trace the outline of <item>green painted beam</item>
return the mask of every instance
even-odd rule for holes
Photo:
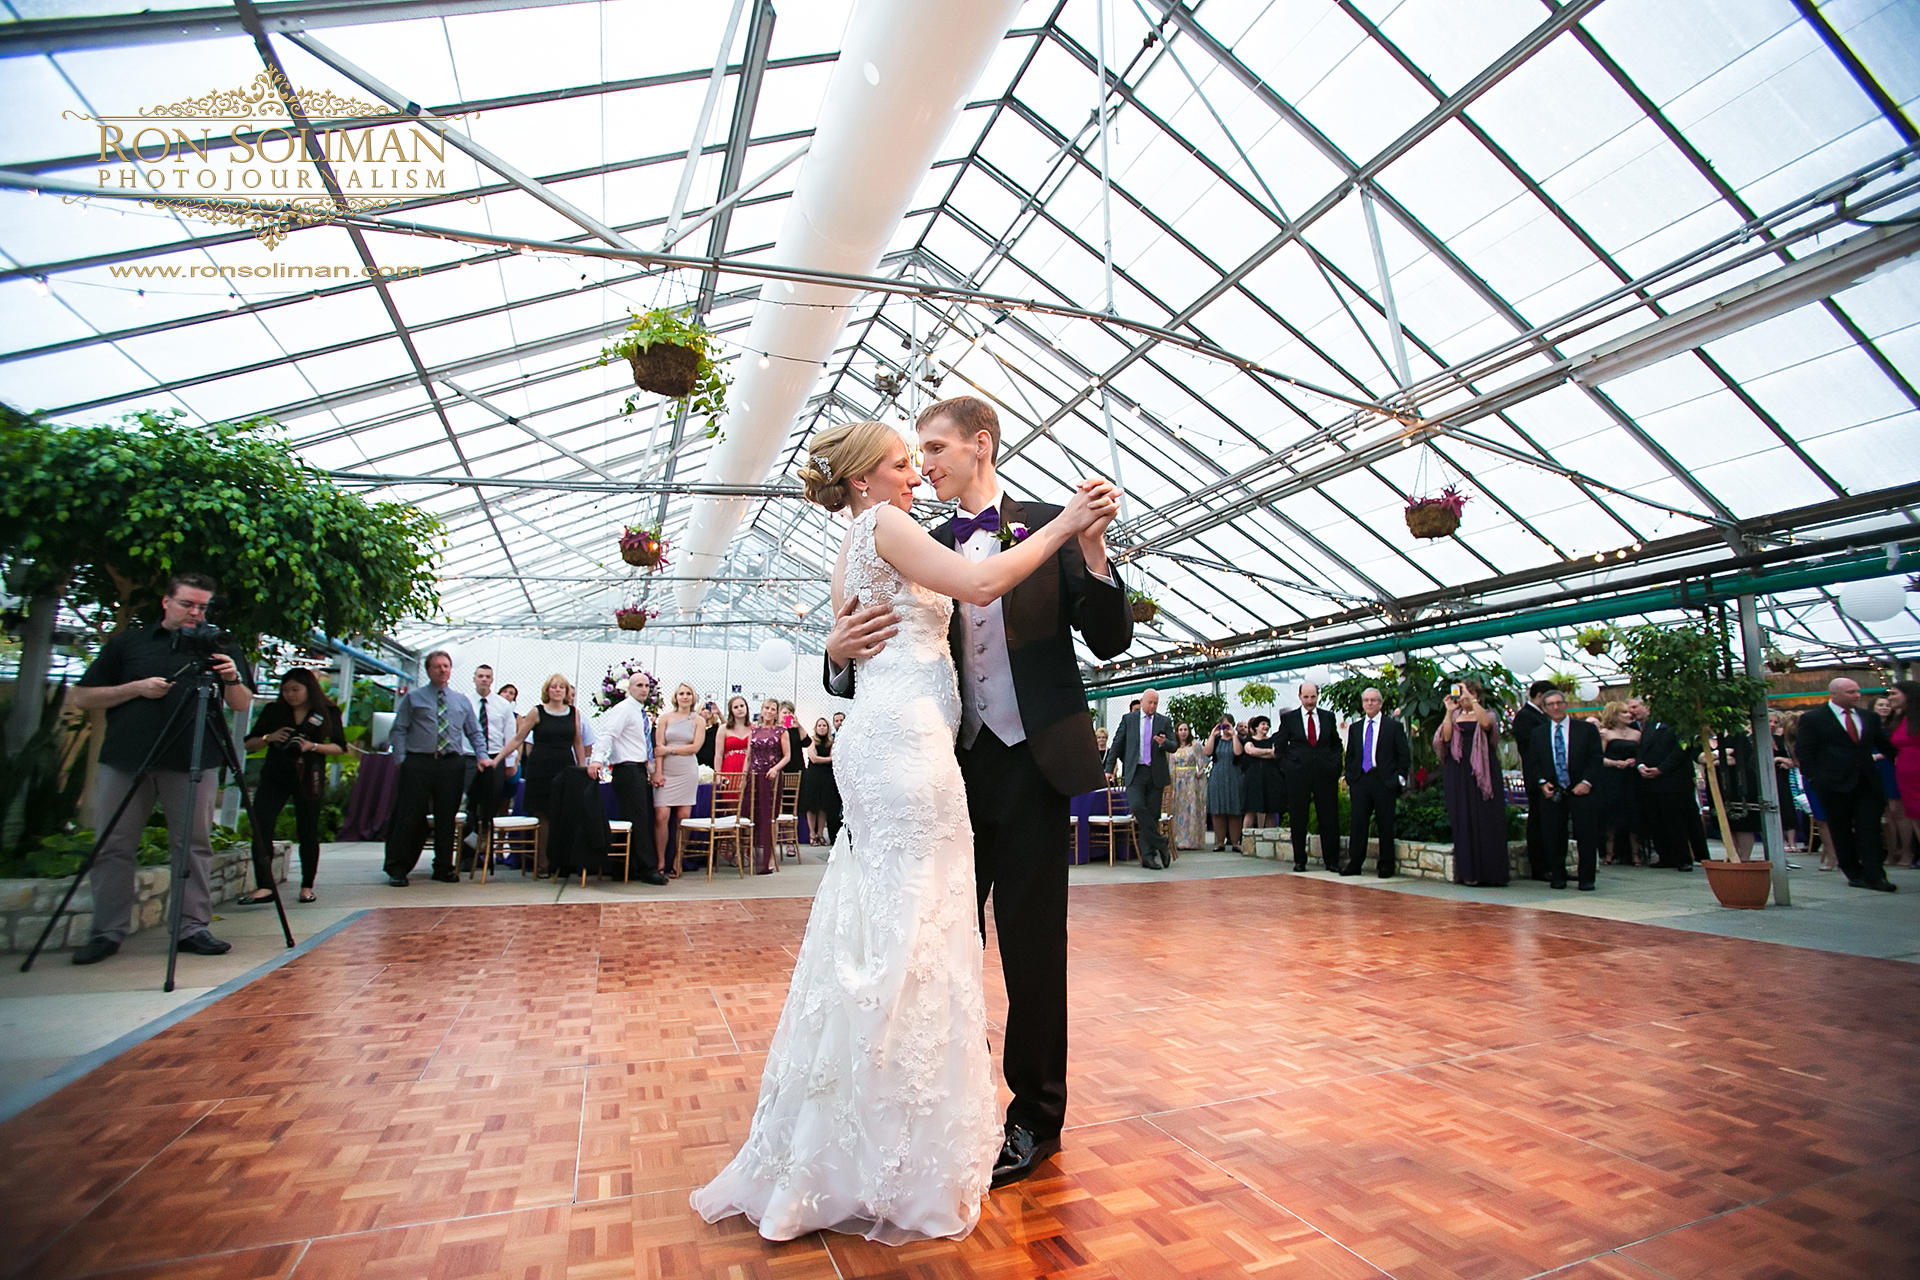
[[[1795,566],[1710,575],[1684,584],[1551,606],[1404,634],[1398,633],[1294,650],[1286,653],[1198,671],[1191,675],[1173,673],[1156,680],[1134,679],[1090,690],[1097,697],[1125,696],[1162,683],[1170,688],[1211,681],[1298,670],[1309,667],[1579,624],[1734,600],[1742,594],[1766,595],[1920,570],[1920,550],[1904,550],[1890,569],[1885,552],[1876,550],[1813,566]]]

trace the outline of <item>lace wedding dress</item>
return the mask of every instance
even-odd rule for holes
[[[835,771],[846,819],[819,888],[765,1067],[749,1138],[730,1164],[690,1201],[708,1222],[744,1213],[768,1239],[785,1240],[822,1228],[893,1244],[967,1234],[975,1225],[1003,1137],[987,1046],[971,828],[953,741],[961,712],[947,636],[952,600],[903,579],[874,549],[875,508],[855,517],[848,535],[844,593],[869,605],[891,601],[902,618],[897,637],[859,669],[854,703],[835,745]]]

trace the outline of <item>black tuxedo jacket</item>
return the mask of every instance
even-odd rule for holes
[[[1393,716],[1382,713],[1374,747],[1374,776],[1384,775],[1396,795],[1402,787],[1401,779],[1411,772],[1411,750],[1409,737],[1403,724]],[[1359,784],[1366,775],[1363,771],[1365,720],[1364,714],[1349,725],[1345,759],[1346,775],[1350,788]]]
[[[1337,777],[1341,773],[1344,759],[1336,718],[1330,710],[1317,708],[1316,742],[1309,746],[1302,709],[1296,708],[1281,715],[1275,736],[1278,755],[1288,770],[1304,769],[1328,772]]]
[[[1635,776],[1644,788],[1659,794],[1692,794],[1697,786],[1692,754],[1675,727],[1661,722],[1650,720],[1643,725],[1637,764],[1660,769],[1660,776],[1653,779],[1642,778],[1636,771]]]
[[[1569,789],[1584,781],[1597,791],[1603,767],[1604,747],[1598,728],[1590,722],[1567,717],[1567,737]],[[1536,787],[1549,785],[1560,789],[1553,758],[1551,718],[1543,716],[1544,723],[1529,738],[1523,754],[1523,764],[1526,779]]]
[[[1531,702],[1525,702],[1515,714],[1512,724],[1512,734],[1525,768],[1524,762],[1534,731],[1540,726],[1550,722],[1550,718]],[[1529,787],[1535,785],[1536,779],[1529,771],[1526,775],[1526,782]]]
[[[1141,766],[1141,711],[1126,713],[1112,739],[1104,763],[1109,770],[1116,761],[1123,765],[1122,779],[1131,784]],[[1175,736],[1171,718],[1163,714],[1155,714],[1148,736],[1162,736],[1165,742],[1154,745],[1144,781],[1151,786],[1168,786],[1171,780],[1169,749]]]
[[[1877,716],[1870,710],[1855,707],[1854,713],[1861,732],[1860,742],[1855,743],[1828,703],[1802,714],[1798,727],[1796,754],[1806,780],[1818,793],[1852,792],[1864,782],[1878,786],[1878,771],[1872,757],[1875,752],[1890,756],[1894,753]]]
[[[1002,598],[1002,614],[1018,708],[1028,744],[1039,771],[1058,792],[1070,796],[1104,788],[1106,780],[1071,635],[1079,630],[1093,654],[1104,661],[1126,650],[1132,642],[1133,615],[1115,565],[1109,562],[1111,585],[1089,574],[1077,540],[1069,540],[1054,556]],[[1060,506],[1016,501],[1004,493],[999,509],[1003,529],[1018,523],[1037,530],[1060,514]],[[957,671],[964,671],[963,612],[955,607],[948,637]],[[941,545],[954,549],[951,518],[931,531]],[[823,659],[823,684],[834,693],[830,660]],[[845,691],[850,695],[854,686],[849,678]]]

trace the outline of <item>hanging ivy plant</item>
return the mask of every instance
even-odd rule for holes
[[[1272,686],[1261,683],[1251,683],[1242,687],[1239,692],[1239,699],[1242,704],[1249,707],[1270,707],[1275,704],[1276,694]]]
[[[604,349],[596,367],[621,358],[631,363],[636,386],[685,405],[691,416],[704,416],[709,437],[717,436],[731,378],[715,358],[717,341],[711,331],[691,315],[690,308],[655,308],[643,313],[630,312],[634,319],[612,344]],[[639,396],[629,396],[623,407],[623,414],[634,413]]]
[[[1159,603],[1154,598],[1142,591],[1129,588],[1126,593],[1129,601],[1133,619],[1136,623],[1147,624],[1153,622],[1159,610]]]

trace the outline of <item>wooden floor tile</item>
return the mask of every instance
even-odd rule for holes
[[[1152,1122],[1392,1276],[1497,1278],[1531,1276],[1730,1208],[1735,1198],[1399,1074],[1386,1074],[1158,1117]]]
[[[1911,1157],[1841,1177],[1626,1247],[1621,1252],[1674,1280],[1881,1280],[1920,1275],[1920,1157]]]
[[[739,1218],[704,1224],[686,1203],[744,1141],[812,901],[803,898],[392,908],[367,913],[316,948],[145,1041],[0,1127],[0,1276],[413,1277],[809,1277],[1398,1277],[1427,1280],[1869,1277],[1920,1275],[1920,968],[1789,947],[1278,875],[1076,889],[1070,897],[1069,1123],[1063,1152],[1027,1181],[991,1195],[970,1238],[893,1248],[839,1236],[770,1244]],[[1005,984],[990,916],[983,967],[993,1060],[1004,1050]]]

